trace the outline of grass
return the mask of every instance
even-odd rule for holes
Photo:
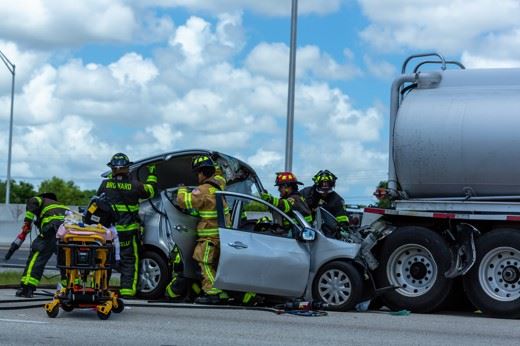
[[[22,271],[5,271],[0,273],[0,285],[19,285],[22,274]],[[49,273],[44,273],[40,282],[39,286],[49,285],[56,286],[60,279],[60,276],[58,272],[51,272]],[[110,281],[110,286],[114,287],[119,285],[119,277],[115,277],[113,276]]]

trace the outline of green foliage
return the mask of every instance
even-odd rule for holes
[[[268,211],[268,207],[265,205],[255,201],[251,201],[251,202],[244,205],[243,207],[243,211]]]
[[[83,191],[78,188],[73,181],[66,181],[57,177],[53,177],[50,179],[42,182],[39,188],[39,193],[47,192],[51,192],[55,193],[57,197],[59,202],[66,205],[87,205],[89,201],[91,196],[95,195],[95,190],[87,190]]]
[[[25,204],[27,199],[35,195],[36,193],[32,184],[23,181],[19,183],[11,179],[10,192],[10,203],[17,204]],[[5,204],[6,185],[6,181],[0,181],[0,202]]]

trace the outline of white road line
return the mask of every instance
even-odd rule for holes
[[[41,324],[46,324],[50,322],[38,321],[25,320],[7,319],[0,319],[0,322],[6,322],[23,323]]]

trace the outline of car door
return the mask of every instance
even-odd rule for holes
[[[276,208],[253,196],[230,192],[219,192],[219,196],[223,196],[227,199],[234,200],[231,222],[225,222],[222,199],[217,197],[217,209],[219,217],[220,257],[216,277],[215,286],[222,289],[236,291],[249,291],[265,294],[298,297],[304,294],[309,274],[310,262],[310,252],[307,244],[296,239],[299,228],[288,216]],[[272,221],[272,230],[261,228],[258,221],[263,217],[270,217]]]

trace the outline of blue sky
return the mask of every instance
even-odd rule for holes
[[[276,172],[284,168],[285,125],[290,24],[290,0],[136,0],[94,0],[86,2],[65,2],[54,0],[21,0],[3,7],[0,17],[0,50],[17,65],[12,171],[12,178],[36,184],[55,175],[73,181],[85,188],[97,187],[106,162],[113,153],[124,150],[134,160],[165,151],[200,147],[223,151],[247,161],[258,171],[266,186],[271,186]],[[459,0],[299,0],[294,173],[308,185],[314,172],[327,168],[339,176],[337,189],[349,203],[372,203],[371,194],[379,181],[385,179],[387,170],[389,87],[407,56],[416,52],[438,51],[448,58],[462,61],[469,68],[520,67],[520,4],[514,0],[477,0],[470,2]],[[10,76],[7,69],[0,69],[0,180],[6,177],[8,127],[10,99]]]

